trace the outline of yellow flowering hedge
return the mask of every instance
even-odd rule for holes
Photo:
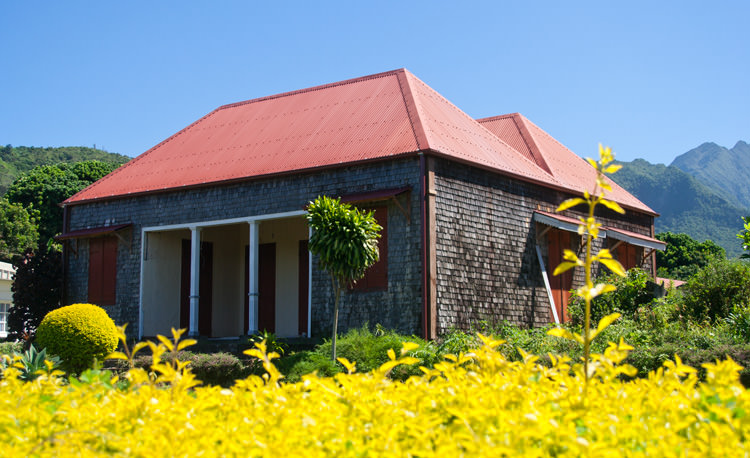
[[[494,349],[501,343],[483,337],[484,345],[471,354],[460,355],[401,383],[385,377],[394,366],[415,361],[405,353],[412,348],[407,343],[399,356],[391,350],[389,362],[371,373],[359,374],[352,363],[341,361],[350,371],[331,378],[305,377],[301,383],[283,384],[263,343],[250,353],[262,359],[268,375],[239,380],[233,388],[199,387],[184,363],[162,363],[160,354],[185,346],[162,338],[162,344],[154,347],[153,372],[133,368],[127,375],[128,388],[116,388],[116,380],[93,376],[68,383],[54,370],[27,384],[17,378],[17,368],[5,369],[0,382],[0,431],[2,456],[305,456],[616,456],[747,456],[746,438],[750,432],[750,397],[738,382],[738,366],[729,360],[707,366],[708,380],[698,384],[694,370],[676,361],[642,379],[623,381],[623,376],[633,369],[621,363],[630,347],[612,343],[603,355],[593,355],[587,369],[592,373],[584,399],[582,366],[565,358],[553,359],[551,368],[537,364],[535,356],[527,355],[523,362],[510,362]]]

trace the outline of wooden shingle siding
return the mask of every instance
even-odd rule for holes
[[[468,329],[471,324],[481,320],[495,323],[505,320],[523,326],[541,326],[551,321],[551,309],[535,251],[537,241],[536,228],[531,216],[535,210],[553,211],[564,200],[572,196],[564,193],[441,159],[436,166],[437,257],[438,333],[442,334],[454,327]],[[605,209],[597,214],[603,224],[647,235],[653,220],[651,216],[629,212],[623,216]],[[548,234],[539,241],[546,264],[549,264]],[[574,289],[582,284],[584,273],[580,268],[572,272]],[[580,246],[580,237],[572,233],[571,247]],[[604,239],[594,240],[594,251],[604,247]],[[584,216],[581,212],[567,211],[568,216]],[[644,266],[650,268],[648,261]]]

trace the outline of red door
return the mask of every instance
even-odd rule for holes
[[[547,269],[553,298],[558,316],[561,321],[569,321],[567,306],[570,299],[570,291],[572,287],[573,273],[573,269],[556,276],[552,274],[557,266],[563,262],[563,257],[564,249],[570,249],[571,237],[569,232],[560,230],[550,230],[548,233],[548,257],[549,259]],[[551,312],[551,320],[555,320]]]
[[[258,259],[259,268],[258,277],[258,295],[258,330],[261,331],[275,332],[275,291],[276,269],[276,243],[259,244]],[[245,285],[244,318],[244,331],[247,335],[248,329],[248,309],[249,303],[248,299],[249,287],[249,247],[245,248]]]
[[[212,332],[212,288],[213,266],[213,246],[211,242],[201,242],[201,247],[199,259],[200,266],[198,330],[199,334],[203,336],[211,336]],[[191,252],[191,241],[183,238],[182,243],[181,272],[180,317],[180,328],[189,329],[190,315],[190,296]]]
[[[625,270],[628,270],[635,267],[639,266],[636,246],[625,243],[621,243],[617,248],[615,254],[617,259],[621,264]]]

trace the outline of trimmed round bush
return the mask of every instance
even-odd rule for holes
[[[62,360],[65,368],[74,372],[79,372],[90,367],[95,359],[101,361],[116,349],[118,340],[117,329],[113,321],[102,308],[92,304],[73,304],[49,312],[44,318],[37,329],[36,342],[39,348],[46,348],[48,353],[59,356]]]

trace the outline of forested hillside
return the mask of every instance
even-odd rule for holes
[[[7,145],[0,147],[0,196],[7,191],[9,185],[19,177],[22,173],[27,172],[39,165],[49,165],[61,163],[72,163],[92,160],[96,160],[111,164],[120,164],[130,161],[130,157],[97,149],[85,147],[32,147]]]
[[[652,164],[642,159],[638,159],[634,161],[622,163],[623,168],[611,178],[660,214],[655,223],[657,233],[664,232],[686,233],[698,241],[711,240],[724,248],[730,257],[738,255],[743,251],[736,235],[743,227],[741,217],[750,214],[749,210],[740,207],[726,199],[723,195],[677,167],[660,164]],[[745,187],[750,188],[750,183],[746,183]]]
[[[750,144],[739,140],[733,148],[729,149],[713,143],[705,143],[677,157],[671,164],[694,177],[736,206],[742,208],[750,208]]]

